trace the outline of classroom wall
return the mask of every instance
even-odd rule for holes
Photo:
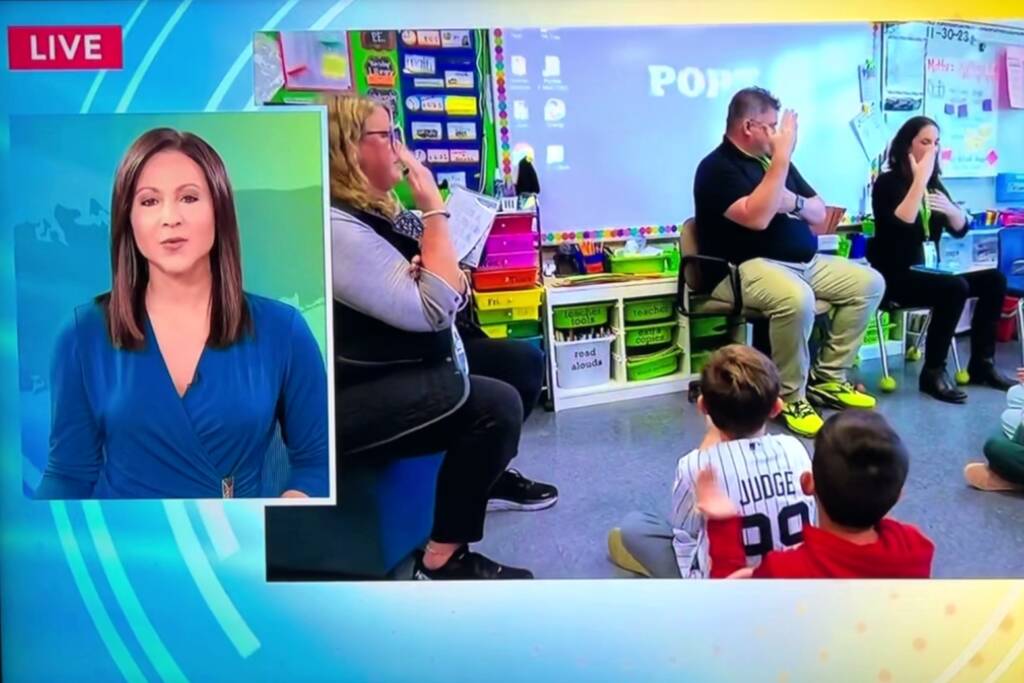
[[[845,207],[851,216],[871,209],[864,199],[871,168],[849,124],[861,107],[857,67],[876,52],[872,23],[804,26],[672,26],[542,29],[506,29],[503,34],[509,131],[513,163],[524,153],[535,157],[543,191],[545,230],[552,232],[679,223],[693,212],[692,177],[698,161],[720,141],[728,98],[737,88],[754,83],[768,87],[801,113],[801,131],[795,161],[808,180],[829,204]],[[1009,110],[1003,83],[998,118],[999,170],[1024,173],[1024,110]],[[997,207],[994,178],[947,179],[952,194],[973,212]],[[1002,27],[979,29],[984,40],[997,48],[1007,42],[1024,44],[1023,21],[1008,32]]]
[[[1000,157],[998,165],[999,172],[1024,173],[1024,109],[1010,109],[1007,96],[1004,50],[1006,45],[1024,45],[1024,21],[1005,21],[998,25],[951,22],[974,29],[980,38],[1000,53],[997,63],[1000,82],[997,123],[997,146]],[[945,183],[956,200],[962,202],[969,210],[976,211],[992,208],[1009,208],[1012,204],[995,202],[996,179],[992,177],[982,178],[946,178]],[[925,26],[925,22],[909,22],[902,27],[910,33]]]
[[[746,26],[673,26],[542,29],[506,29],[503,34],[504,74],[513,162],[522,154],[533,152],[541,184],[545,232],[678,224],[693,214],[693,175],[700,160],[722,141],[729,98],[739,89],[753,84],[768,88],[800,114],[800,135],[794,160],[802,173],[828,204],[845,207],[850,215],[860,213],[871,167],[849,123],[861,107],[857,70],[872,54],[872,25],[866,22],[853,24]]]
[[[998,144],[1000,156],[999,167],[1000,172],[1024,173],[1024,109],[1009,109],[1005,85],[1005,67],[1000,60],[1001,77],[1000,104],[998,119]],[[996,179],[992,178],[948,179],[947,186],[958,201],[963,201],[968,208],[975,211],[990,208],[1009,208],[1012,204],[995,202]]]

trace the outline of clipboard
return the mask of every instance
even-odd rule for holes
[[[460,185],[454,185],[445,208],[449,214],[449,228],[453,245],[461,264],[473,268],[477,267],[499,206],[499,200],[470,190]]]

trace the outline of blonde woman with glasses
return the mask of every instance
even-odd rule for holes
[[[431,172],[403,146],[388,110],[371,99],[341,95],[327,101],[330,154],[332,241],[337,361],[337,420],[342,473],[346,464],[445,452],[437,484],[433,531],[424,552],[417,558],[414,576],[420,579],[480,579],[533,578],[530,571],[500,564],[468,548],[483,537],[484,516],[496,489],[509,486],[509,479],[553,504],[557,492],[505,469],[518,450],[524,409],[522,397],[510,383],[474,374],[455,322],[471,294],[451,239],[445,205]],[[401,209],[392,190],[406,176],[419,215]]]

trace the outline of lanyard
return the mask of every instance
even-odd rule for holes
[[[757,160],[764,170],[767,172],[770,166],[771,162],[771,157],[767,156],[755,156],[746,152],[747,151],[740,149],[737,145],[737,149],[744,155],[750,158]]]
[[[922,201],[922,205],[919,212],[923,225],[923,229],[925,240],[927,242],[930,238],[930,219],[932,214],[932,210],[927,202],[927,197]]]

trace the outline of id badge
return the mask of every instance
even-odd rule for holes
[[[456,364],[463,374],[468,375],[469,373],[468,359],[465,351],[464,344],[457,330],[457,326],[453,323],[451,327],[453,339],[453,344]]]
[[[928,241],[924,243],[924,264],[926,268],[935,268],[938,263],[938,258],[936,246],[933,242]]]

